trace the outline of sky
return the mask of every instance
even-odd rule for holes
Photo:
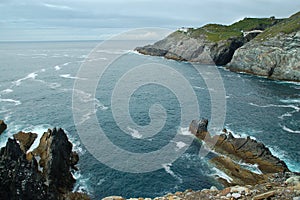
[[[230,24],[246,17],[267,17],[274,16],[278,18],[288,17],[294,13],[300,11],[300,1],[292,0],[205,0],[97,0],[0,0],[0,41],[42,41],[65,40],[99,40],[106,39],[113,35],[132,29],[147,27],[168,28],[174,30],[181,27],[199,27],[208,23],[213,23]]]

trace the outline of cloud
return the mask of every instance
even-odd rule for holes
[[[62,10],[74,10],[74,9],[68,6],[62,5],[58,5],[45,3],[42,5],[48,8]]]

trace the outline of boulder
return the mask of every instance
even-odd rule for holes
[[[0,136],[7,128],[7,126],[3,120],[0,120]]]

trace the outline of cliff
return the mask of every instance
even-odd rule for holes
[[[300,81],[300,12],[283,21],[274,26],[269,28],[259,35],[254,39],[237,50],[234,55],[231,61],[227,66],[230,69],[236,71],[240,71],[249,73],[268,77],[274,79]]]
[[[0,199],[15,200],[56,200],[67,199],[71,200],[80,199],[89,199],[85,194],[77,193],[72,193],[72,191],[75,181],[71,172],[77,169],[75,165],[76,165],[79,159],[77,153],[72,151],[72,145],[68,140],[67,136],[62,129],[49,130],[44,133],[37,148],[32,151],[29,151],[32,145],[37,138],[37,134],[20,132],[14,135],[13,138],[9,138],[5,147],[1,148],[0,153]]]
[[[300,81],[300,12],[286,19],[264,18],[260,19],[254,18],[246,18],[229,26],[214,24],[209,24],[197,29],[191,28],[181,29],[171,34],[164,39],[154,44],[136,48],[137,51],[145,55],[160,56],[170,59],[181,61],[198,62],[204,64],[226,65],[226,67],[233,71],[245,72],[256,75],[264,76],[272,79],[296,81]]]
[[[166,58],[182,61],[198,62],[202,63],[213,64],[213,62],[217,65],[225,65],[230,61],[236,49],[237,49],[254,38],[263,30],[280,22],[282,20],[271,18],[265,18],[261,19],[253,18],[246,18],[229,26],[214,24],[209,24],[197,29],[192,28],[176,31],[164,39],[155,43],[156,44],[136,48],[137,51],[143,54],[155,56],[163,56]]]

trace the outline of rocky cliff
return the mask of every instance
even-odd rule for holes
[[[143,54],[155,56],[162,56],[166,58],[182,61],[197,62],[208,64],[224,65],[232,71],[238,71],[267,77],[272,79],[300,81],[300,11],[289,18],[280,20],[273,17],[259,19],[251,18],[247,18],[229,26],[213,24],[209,24],[197,29],[191,28],[183,28],[171,34],[163,40],[159,41],[154,44],[136,48],[137,51]]]
[[[30,148],[36,139],[38,134],[20,132],[14,135],[13,138],[9,138],[5,147],[1,148],[0,153],[0,199],[15,200],[38,200],[83,199],[88,199],[86,195],[78,193],[72,193],[72,191],[75,181],[71,172],[72,170],[76,170],[76,165],[79,159],[77,153],[72,151],[72,145],[68,140],[66,135],[62,129],[49,130],[44,133],[37,148],[29,152]]]
[[[232,179],[229,183],[227,180],[219,180],[225,185],[254,185],[260,183],[266,182],[268,178],[267,174],[290,172],[286,164],[275,156],[273,156],[269,149],[263,144],[254,140],[249,137],[245,138],[235,138],[229,131],[229,133],[224,129],[224,134],[216,135],[212,136],[207,130],[208,120],[204,119],[199,121],[193,120],[190,126],[189,130],[198,138],[202,141],[205,141],[206,145],[217,153],[210,161],[218,168],[225,173]],[[251,171],[243,167],[240,163],[244,163],[253,165],[257,165],[257,167],[263,174],[258,174]]]
[[[237,49],[254,38],[263,30],[280,22],[280,20],[272,18],[257,19],[255,18],[245,18],[245,19],[233,24],[229,26],[214,24],[209,24],[197,29],[192,28],[179,30],[173,33],[164,39],[155,43],[156,44],[136,48],[137,51],[143,54],[155,56],[163,56],[166,58],[182,61],[199,62],[208,64],[225,65],[230,61],[236,49]]]
[[[266,30],[254,39],[237,50],[234,55],[231,62],[226,66],[230,69],[236,71],[241,71],[249,73],[268,77],[274,79],[300,81],[300,12]]]

